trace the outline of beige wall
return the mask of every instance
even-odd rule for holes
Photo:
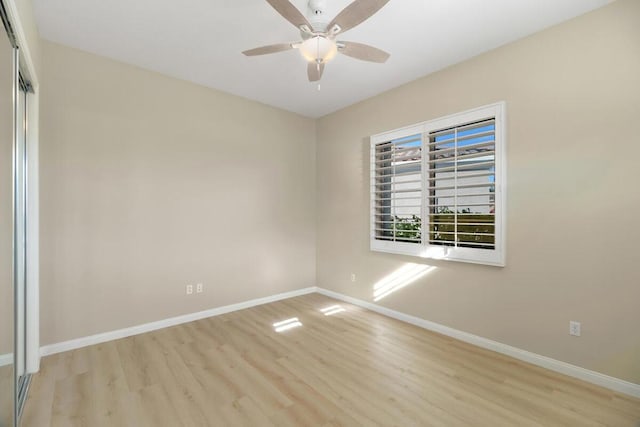
[[[315,285],[315,122],[284,111],[44,41],[41,113],[41,344],[44,345]],[[185,285],[201,282],[206,286],[204,294],[185,296]]]
[[[379,302],[386,307],[633,382],[640,383],[640,261],[638,215],[640,211],[640,147],[637,128],[640,105],[640,1],[620,0],[612,5],[393,90],[320,119],[317,124],[318,212],[317,285],[370,302],[373,283],[416,258],[369,252],[368,135],[503,100],[507,102],[508,157],[507,267],[501,268],[432,260],[418,261],[438,267],[429,275]],[[568,336],[568,320],[582,321],[582,338]],[[357,282],[350,282],[350,272],[357,273]]]

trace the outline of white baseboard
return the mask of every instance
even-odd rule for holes
[[[40,355],[45,356],[67,351],[127,337],[152,331],[198,320],[273,302],[294,297],[316,292],[316,287],[311,287],[287,292],[234,304],[202,311],[144,324],[122,329],[43,346],[40,349]]]
[[[0,367],[9,365],[13,363],[13,354],[11,353],[7,353],[9,354],[0,354]]]
[[[640,385],[626,381],[554,359],[514,347],[485,338],[448,327],[437,323],[389,309],[376,304],[351,297],[322,288],[315,288],[318,293],[362,307],[395,319],[418,326],[425,329],[445,335],[476,346],[487,349],[569,376],[625,394],[640,398]]]

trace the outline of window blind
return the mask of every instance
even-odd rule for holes
[[[416,134],[375,145],[373,160],[374,175],[372,173],[373,219],[374,235],[376,240],[411,243],[422,243],[422,134]]]
[[[474,248],[491,250],[495,248],[495,185],[496,173],[495,138],[496,132],[495,119],[488,119],[430,132],[428,136],[428,189],[427,206],[429,214],[428,243],[434,245]]]

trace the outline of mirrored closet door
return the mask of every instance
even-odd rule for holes
[[[26,398],[30,377],[27,373],[27,313],[28,230],[29,208],[28,197],[29,191],[28,172],[28,108],[30,85],[20,76],[19,52],[3,5],[0,0],[0,13],[6,32],[0,32],[0,427],[13,427],[19,424],[20,415]]]
[[[16,399],[14,360],[14,318],[15,314],[14,309],[15,298],[14,291],[14,173],[14,134],[15,130],[14,111],[14,91],[17,68],[15,50],[5,32],[0,31],[0,427],[14,426],[14,418]]]

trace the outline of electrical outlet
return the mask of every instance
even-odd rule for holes
[[[196,286],[196,292],[198,293],[202,293],[203,291],[203,285],[202,283],[198,283]]]
[[[193,294],[193,285],[186,285],[186,294],[189,295]]]
[[[581,323],[576,321],[570,321],[569,330],[569,334],[573,336],[581,336]]]
[[[356,282],[356,275],[355,273],[351,273],[351,282]]]

